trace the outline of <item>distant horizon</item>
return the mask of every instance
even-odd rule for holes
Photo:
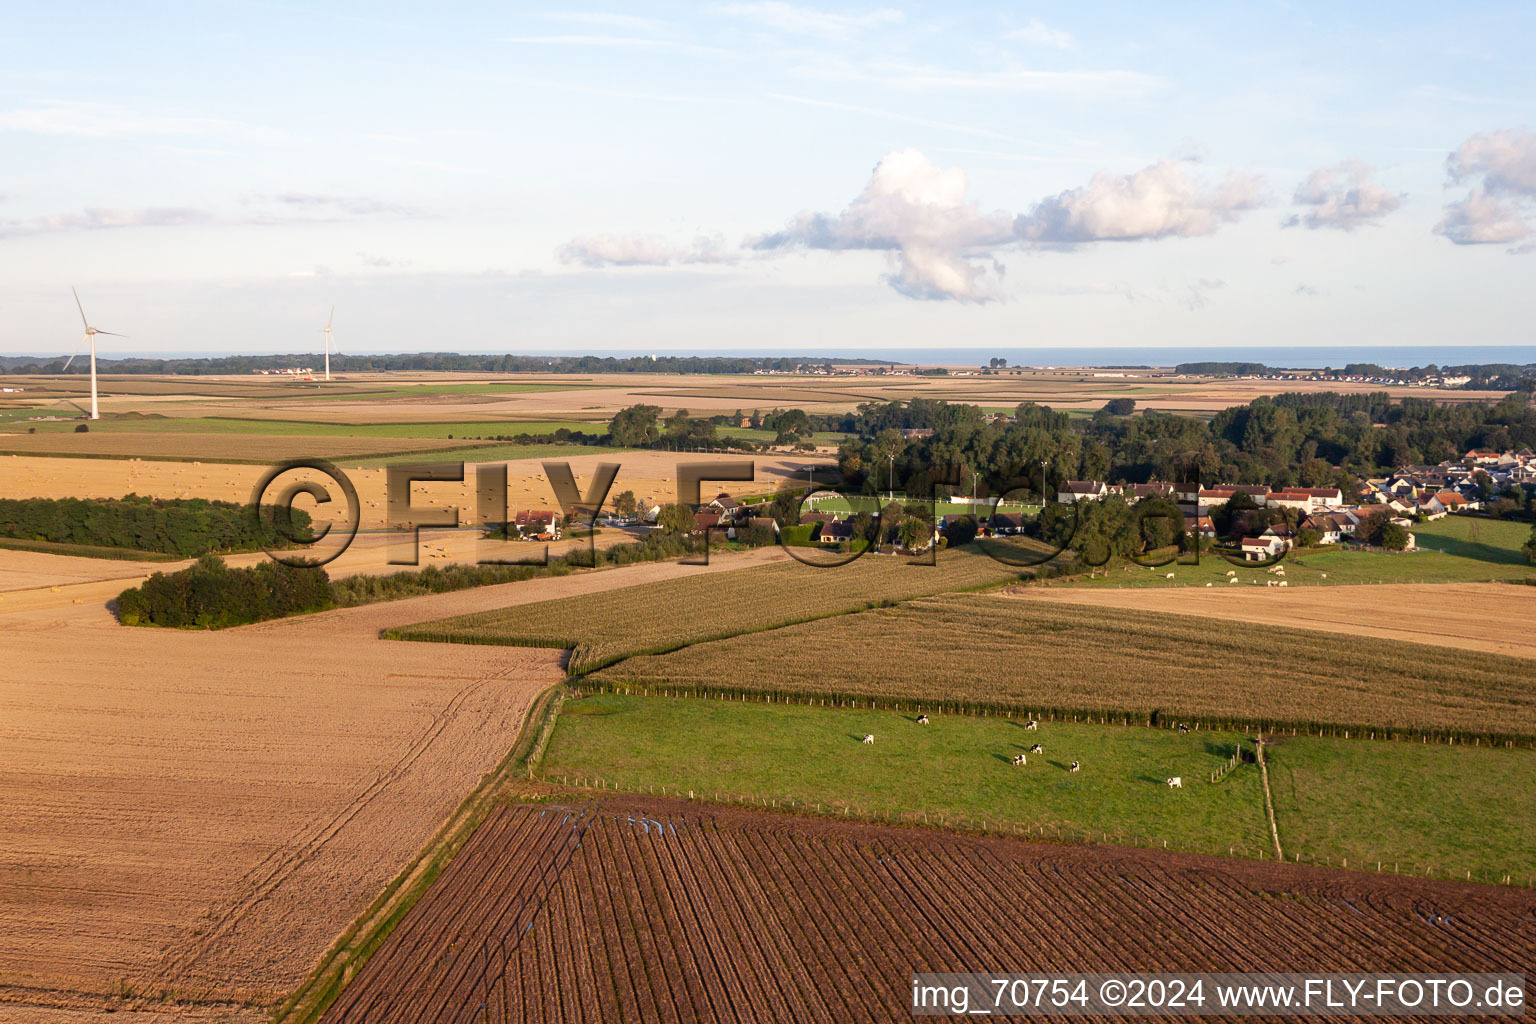
[[[363,352],[333,353],[332,360],[407,355],[512,356],[526,358],[721,358],[782,359],[815,363],[848,361],[909,366],[984,367],[990,358],[1006,358],[1010,367],[1069,367],[1102,368],[1141,366],[1163,369],[1190,362],[1252,362],[1278,369],[1317,369],[1372,362],[1385,368],[1404,369],[1434,365],[1536,364],[1536,345],[1478,346],[1365,344],[1347,346],[1299,345],[1282,348],[1272,346],[1088,347],[937,348],[921,347],[848,348],[822,352],[787,352],[756,348],[731,350],[619,348],[566,350],[480,348],[381,348]],[[278,349],[260,352],[170,352],[140,351],[106,354],[98,351],[98,364],[130,359],[170,360],[291,357],[295,359],[323,359],[321,351],[286,351]],[[0,354],[0,360],[48,362],[68,357],[58,354]]]

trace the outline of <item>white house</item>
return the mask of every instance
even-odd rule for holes
[[[1058,490],[1057,501],[1061,503],[1068,503],[1087,500],[1099,500],[1107,496],[1108,490],[1106,483],[1098,481],[1075,481],[1069,480],[1064,482],[1062,489]]]

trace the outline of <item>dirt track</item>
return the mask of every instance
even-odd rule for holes
[[[141,996],[174,989],[179,998],[212,1002],[227,1019],[256,1021],[306,974],[316,959],[510,748],[527,701],[561,676],[561,651],[396,643],[377,639],[380,629],[435,617],[690,573],[725,570],[783,556],[771,549],[740,558],[714,558],[709,569],[658,563],[406,600],[211,633],[119,628],[99,603],[12,611],[4,615],[0,646],[0,894],[0,1019],[30,1004],[34,1020],[84,1020],[113,1005],[124,984]]]
[[[1422,643],[1536,659],[1536,588],[1496,583],[1352,585],[1283,590],[1269,588],[1207,591],[1203,588],[1153,589],[1096,589],[1061,587],[1013,587],[1001,592],[1012,598],[1193,615],[1213,619],[1296,627]]]

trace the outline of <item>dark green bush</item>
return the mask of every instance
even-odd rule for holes
[[[206,555],[190,568],[171,574],[155,573],[139,587],[126,590],[118,596],[116,611],[122,624],[216,629],[329,608],[333,603],[330,580],[322,568],[311,566],[294,567],[270,560],[249,568],[230,568],[217,555]]]

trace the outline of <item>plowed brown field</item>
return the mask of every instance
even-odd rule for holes
[[[1536,896],[1528,892],[1112,848],[1062,847],[784,817],[652,799],[621,797],[582,807],[512,805],[494,812],[326,1014],[328,1024],[487,1022],[881,1021],[909,1019],[910,975],[916,971],[1525,971],[1536,958]]]

